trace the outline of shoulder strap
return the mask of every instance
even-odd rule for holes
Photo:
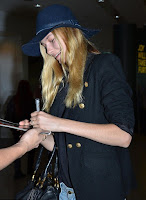
[[[35,171],[37,171],[39,167],[41,159],[41,156],[44,148],[45,147],[41,146],[38,156],[35,166]]]
[[[32,181],[33,181],[37,171],[40,165],[42,153],[44,148],[45,147],[41,146],[38,156],[35,166],[34,173],[32,177]],[[44,172],[43,177],[43,178],[47,176],[47,172],[51,162],[55,153],[56,148],[55,144],[50,158]]]
[[[56,146],[54,144],[53,152],[52,150],[51,156],[45,169],[39,179],[38,183],[36,185],[40,188],[42,188],[46,179],[48,174],[48,170],[50,166],[52,160],[54,156],[56,150]]]
[[[48,169],[52,160],[55,153],[56,147],[57,146],[54,146],[51,156],[47,165],[44,172],[43,178],[47,176]]]
[[[35,176],[40,164],[41,158],[42,153],[44,148],[45,147],[41,146],[38,156],[35,166],[34,172],[32,177],[32,181],[34,181]]]

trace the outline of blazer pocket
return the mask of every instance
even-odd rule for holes
[[[89,171],[91,170],[94,175],[101,176],[105,178],[109,178],[115,180],[119,180],[121,177],[121,171],[119,163],[116,155],[115,152],[102,152],[98,153],[92,152],[86,152],[83,157],[83,163],[87,170]]]

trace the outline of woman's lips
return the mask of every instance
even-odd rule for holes
[[[61,52],[60,50],[59,53],[58,52],[55,56],[56,59],[57,57]]]

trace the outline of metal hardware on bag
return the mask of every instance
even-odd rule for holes
[[[36,170],[35,170],[31,180],[34,181],[35,176],[36,174]]]
[[[36,184],[37,187],[41,182],[41,177],[39,177],[39,179],[37,183]]]
[[[52,175],[49,173],[48,172],[47,177],[52,179]]]
[[[39,188],[42,188],[46,179],[46,176],[41,182],[41,184]]]
[[[54,184],[58,189],[60,187],[58,178],[54,178]]]

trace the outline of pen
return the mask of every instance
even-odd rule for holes
[[[41,99],[37,98],[35,100],[36,107],[36,111],[40,111],[40,100]],[[53,133],[50,131],[48,132],[42,132],[41,134],[51,135]]]
[[[41,99],[37,98],[35,100],[36,107],[36,111],[40,111],[40,100]]]

